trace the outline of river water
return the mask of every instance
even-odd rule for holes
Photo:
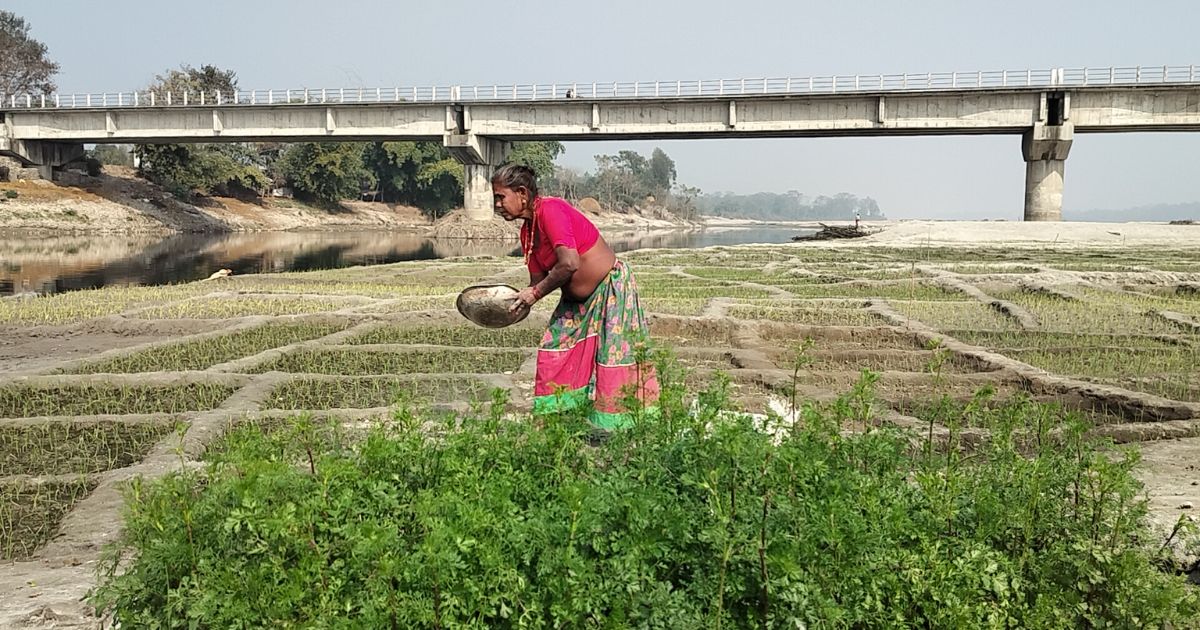
[[[506,256],[518,254],[515,243],[431,239],[416,235],[393,232],[366,231],[358,232],[274,232],[161,236],[81,235],[36,237],[0,236],[0,296],[24,293],[52,293],[114,285],[151,285],[184,282],[205,278],[218,269],[227,268],[238,274],[297,271],[476,255]],[[789,242],[792,236],[812,231],[777,227],[757,227],[612,237],[610,242],[617,252],[643,248],[693,248],[721,245]]]

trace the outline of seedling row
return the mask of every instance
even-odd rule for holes
[[[319,338],[344,329],[346,324],[310,322],[288,322],[268,324],[224,335],[188,342],[157,347],[130,355],[83,365],[75,369],[73,373],[132,373],[166,371],[202,370],[217,364],[260,353],[266,350],[302,341]]]

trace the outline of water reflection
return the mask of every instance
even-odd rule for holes
[[[515,242],[438,240],[411,234],[373,231],[369,232],[274,232],[209,235],[186,234],[167,237],[111,235],[93,236],[13,237],[5,235],[0,241],[0,295],[19,293],[52,293],[113,285],[148,285],[184,282],[204,278],[219,269],[228,268],[239,274],[297,271],[465,256],[518,256]],[[645,248],[688,248],[749,243],[787,243],[797,230],[785,228],[754,228],[750,229],[642,234],[629,233],[606,236],[617,251]]]

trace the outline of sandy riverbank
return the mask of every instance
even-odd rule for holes
[[[417,208],[398,204],[346,201],[331,210],[294,200],[269,198],[249,200],[227,197],[204,197],[189,201],[180,200],[156,185],[137,177],[131,168],[106,167],[107,171],[96,178],[71,174],[67,181],[30,180],[0,184],[0,232],[27,234],[159,234],[212,232],[387,230],[426,234],[434,230],[434,223]],[[695,228],[699,226],[657,217],[604,211],[589,215],[601,229],[639,231]],[[16,198],[6,198],[10,190]]]
[[[1127,246],[1200,247],[1200,225],[1171,225],[1166,222],[1128,222],[1118,223],[1084,222],[965,221],[942,220],[861,221],[862,228],[873,234],[863,239],[806,242],[805,246],[836,246],[873,243],[901,247],[942,247],[998,245],[1017,247],[1035,247],[1056,246],[1069,247]],[[853,225],[853,222],[832,220],[821,222],[770,222],[712,217],[703,217],[706,229],[747,229],[772,226],[792,228],[797,230],[818,229],[821,223],[828,225]]]
[[[907,220],[903,221],[863,223],[863,228],[879,232],[857,242],[903,247],[1003,246],[1008,247],[1148,247],[1183,248],[1200,247],[1200,225],[1170,225],[1166,223],[1020,222]],[[846,243],[850,241],[825,241],[826,244]]]

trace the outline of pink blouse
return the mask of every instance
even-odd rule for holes
[[[534,205],[534,221],[523,224],[520,235],[523,252],[529,247],[529,240],[536,232],[536,239],[528,263],[528,268],[531,273],[547,273],[557,261],[556,247],[563,246],[577,250],[580,256],[590,250],[599,239],[599,231],[583,214],[564,200],[556,197],[538,197]]]

